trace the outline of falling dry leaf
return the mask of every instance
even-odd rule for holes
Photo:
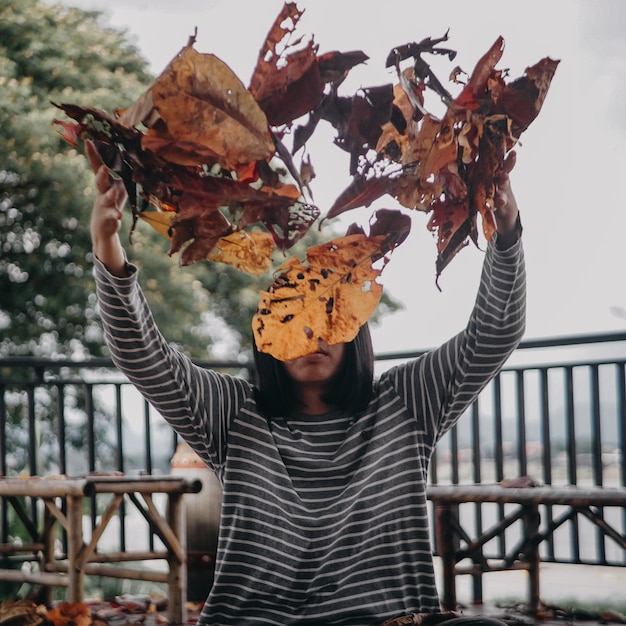
[[[253,320],[253,330],[258,349],[271,355],[280,360],[289,360],[317,351],[319,338],[331,345],[352,340],[376,308],[382,293],[382,287],[376,280],[381,272],[373,268],[371,258],[379,252],[384,236],[370,238],[359,233],[309,248],[305,263],[293,256],[279,268],[277,277],[268,291],[261,293],[259,308]]]
[[[265,115],[250,93],[225,63],[214,55],[198,53],[192,46],[186,46],[172,61],[151,87],[153,105],[164,123],[151,127],[143,141],[144,149],[150,148],[157,156],[163,156],[169,161],[178,162],[176,152],[179,148],[185,156],[181,159],[183,165],[199,165],[217,162],[225,169],[232,170],[243,164],[270,158],[274,152],[274,146]]]
[[[261,232],[251,232],[239,231],[219,240],[209,255],[208,260],[227,264],[249,274],[258,276],[269,271],[271,264],[271,255],[275,247],[273,239],[269,234]]]
[[[427,224],[436,236],[438,253],[436,265],[438,276],[461,248],[471,240],[478,244],[477,216],[481,215],[481,226],[484,237],[489,241],[495,231],[495,180],[504,157],[539,113],[559,62],[546,58],[526,70],[525,75],[510,82],[506,82],[504,72],[495,69],[504,51],[504,41],[500,36],[478,62],[459,96],[455,99],[436,78],[423,58],[424,54],[444,54],[454,59],[453,51],[438,46],[448,35],[435,40],[428,38],[417,44],[407,44],[393,49],[388,58],[387,66],[396,66],[399,83],[395,86],[391,117],[380,126],[381,133],[375,148],[376,156],[363,159],[358,147],[351,152],[360,164],[351,183],[332,205],[327,217],[333,217],[358,206],[366,206],[384,194],[392,195],[402,206],[432,214]],[[427,87],[437,92],[448,106],[441,120],[424,110],[423,92]],[[340,137],[346,145],[359,145],[363,130],[356,133],[347,127],[348,137]],[[415,66],[402,69],[400,63],[411,58]],[[381,166],[381,162],[397,163],[399,167]],[[452,76],[459,75],[458,67]]]

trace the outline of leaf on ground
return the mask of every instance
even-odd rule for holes
[[[92,622],[91,614],[91,610],[89,606],[83,603],[77,602],[62,602],[56,607],[49,610],[46,615],[46,619],[54,626],[91,626]]]
[[[374,311],[382,294],[382,287],[377,281],[381,271],[372,267],[372,259],[381,256],[381,248],[387,238],[383,235],[371,237],[359,233],[340,238],[308,249],[305,262],[293,256],[281,266],[273,283],[268,291],[260,293],[260,304],[252,324],[257,349],[270,354],[281,361],[294,359],[316,351],[320,338],[330,345],[352,340]]]
[[[3,600],[0,604],[0,626],[38,626],[44,623],[44,619],[45,611],[42,611],[42,607],[29,600]]]

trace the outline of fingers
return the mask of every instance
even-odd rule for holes
[[[103,164],[102,158],[101,159],[93,141],[87,140],[85,143],[85,154],[87,158],[89,164],[93,172],[97,173],[100,168]]]
[[[114,214],[117,216],[117,220],[122,218],[122,212],[123,198],[121,203],[120,201],[120,194],[118,186],[112,186],[103,194],[101,194],[102,200],[102,206],[108,209],[112,209]]]
[[[95,183],[98,193],[101,197],[101,203],[119,208],[121,208],[126,201],[127,195],[122,181],[114,179],[108,169],[102,162],[94,145],[90,142],[86,142],[86,152],[89,163],[95,173]]]
[[[502,162],[500,166],[496,175],[495,181],[497,186],[503,186],[507,183],[509,179],[509,175],[515,166],[516,162],[516,152],[512,150]]]
[[[108,192],[112,187],[113,181],[107,168],[102,165],[94,172],[96,173],[95,180],[97,190],[99,194],[104,194]]]
[[[516,162],[516,156],[517,158],[516,151],[512,150],[503,161],[502,171],[508,174],[512,171],[515,166]]]

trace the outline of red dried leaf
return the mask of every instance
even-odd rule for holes
[[[472,110],[477,109],[479,105],[479,101],[484,97],[488,81],[501,58],[504,50],[504,40],[501,35],[496,40],[491,47],[481,58],[476,65],[465,87],[460,94],[455,100],[456,105]]]
[[[527,68],[524,75],[505,86],[498,98],[497,102],[496,111],[505,114],[513,120],[511,132],[514,137],[518,139],[521,134],[539,114],[559,62],[548,58],[544,58],[534,65]]]
[[[336,199],[324,219],[330,219],[339,216],[339,215],[352,209],[364,206],[368,206],[377,199],[388,193],[393,195],[394,183],[393,179],[383,176],[371,176],[367,178],[361,174],[353,177],[349,185]]]
[[[153,126],[148,133],[147,139],[153,139],[150,149],[159,156],[166,157],[161,151],[156,149],[154,139],[163,134],[166,141],[170,141],[166,155],[167,160],[189,165],[201,165],[217,161],[227,170],[252,161],[271,158],[274,152],[274,146],[268,127],[267,119],[253,97],[226,64],[214,55],[198,53],[193,47],[187,46],[172,61],[166,69],[155,81],[151,89],[153,103],[165,125]],[[182,161],[176,157],[176,149],[183,151]]]
[[[55,626],[90,626],[92,623],[90,607],[86,604],[78,602],[62,602],[56,607],[48,611],[45,618]]]
[[[317,49],[312,39],[301,49],[294,48],[301,41],[291,42],[285,41],[294,31],[302,13],[294,3],[286,3],[270,30],[260,51],[257,63],[250,82],[249,91],[266,113],[269,123],[274,126],[291,123],[295,119],[307,113],[317,106],[323,96],[323,87],[318,68],[316,54]]]
[[[383,193],[391,194],[405,207],[432,213],[428,228],[436,232],[438,253],[437,266],[438,275],[470,238],[477,244],[476,215],[481,214],[482,232],[488,241],[495,231],[495,179],[504,156],[540,111],[558,62],[546,58],[526,70],[526,75],[508,84],[496,66],[502,55],[504,43],[499,37],[477,64],[461,94],[454,101],[434,76],[420,55],[435,52],[434,44],[443,41],[445,37],[435,42],[428,40],[394,48],[388,57],[387,66],[395,65],[404,97],[399,97],[396,85],[391,117],[381,127],[381,133],[376,148],[379,160],[395,161],[403,166],[400,172],[389,167],[384,174],[373,176],[371,170],[375,160],[361,161],[351,184],[334,203],[328,216],[335,216],[350,209],[366,205]],[[433,89],[449,103],[447,114],[441,120],[429,115],[423,108],[423,89],[427,87]],[[399,64],[410,57],[415,61],[412,68],[402,69]],[[386,179],[394,181],[385,189]]]

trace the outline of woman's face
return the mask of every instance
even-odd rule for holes
[[[286,361],[284,363],[287,373],[296,383],[303,384],[324,384],[329,382],[338,371],[342,362],[345,350],[345,344],[341,343],[330,346],[320,339],[318,350],[314,353],[292,360]]]

